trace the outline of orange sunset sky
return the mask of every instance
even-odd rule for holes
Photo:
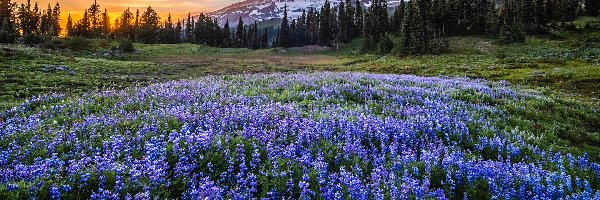
[[[149,6],[153,7],[161,16],[164,21],[168,13],[171,13],[174,22],[187,16],[188,11],[193,13],[191,14],[197,14],[201,12],[208,12],[225,7],[226,6],[242,0],[148,0],[144,1],[140,0],[98,0],[97,2],[100,6],[102,10],[109,9],[108,10],[112,24],[128,6],[135,15],[135,9],[140,9],[140,13]],[[70,13],[75,21],[81,18],[82,12],[93,4],[93,0],[59,0],[61,8],[61,23],[63,27],[65,26],[67,17]],[[50,2],[52,8],[56,4],[57,0],[38,0],[38,4],[40,8],[45,10]],[[27,0],[17,0],[16,2],[19,4],[27,2]],[[36,0],[31,0],[33,5]]]

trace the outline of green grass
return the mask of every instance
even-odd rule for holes
[[[353,57],[356,61],[345,66],[336,66],[334,70],[349,71],[363,71],[377,73],[388,73],[411,74],[426,76],[461,76],[473,78],[481,78],[489,80],[506,80],[512,83],[533,87],[547,87],[560,92],[571,95],[576,95],[586,98],[598,99],[600,84],[600,40],[594,40],[600,37],[596,32],[588,33],[573,33],[569,39],[555,39],[535,37],[529,38],[526,43],[508,45],[504,46],[495,44],[493,40],[489,39],[473,37],[459,37],[451,38],[450,53],[441,55],[425,55],[401,58],[393,56],[359,55],[349,50],[342,50],[339,54],[349,57]],[[350,45],[354,48],[360,45],[354,43]]]

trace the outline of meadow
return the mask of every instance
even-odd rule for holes
[[[0,50],[0,199],[38,198],[43,199],[146,199],[152,197],[175,199],[246,199],[255,197],[319,199],[600,199],[600,32],[579,30],[554,33],[543,37],[530,37],[522,44],[500,45],[489,39],[480,37],[455,37],[450,39],[450,54],[405,57],[360,54],[361,40],[340,47],[313,51],[301,48],[258,50],[216,48],[189,44],[161,45],[135,44],[136,52],[127,54],[111,50],[118,42],[100,39],[92,40],[84,51],[5,45]]]

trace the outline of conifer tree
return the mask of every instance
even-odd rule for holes
[[[193,36],[192,38],[193,32],[193,27],[191,13],[188,13],[188,16],[186,22],[184,35],[185,39],[185,42],[192,43],[193,41]]]
[[[48,6],[41,16],[40,23],[40,32],[41,34],[52,35],[54,34],[51,29],[52,29],[51,21],[53,17],[53,13],[52,8],[49,3]]]
[[[335,41],[338,42],[348,42],[349,40],[348,32],[349,25],[348,18],[346,12],[346,8],[344,2],[345,1],[340,1],[340,3],[338,9],[337,21],[338,21],[339,32],[336,34],[340,37],[339,38],[340,41]]]
[[[181,20],[178,19],[175,29],[174,33],[175,43],[181,43],[181,35],[183,30],[183,26]]]
[[[230,31],[229,19],[227,19],[224,25],[223,32],[223,38],[224,38],[222,47],[228,48],[231,47],[231,35]]]
[[[31,10],[29,25],[30,28],[32,33],[38,34],[40,30],[41,11],[41,10],[39,7],[37,2],[36,2],[32,11]]]
[[[98,37],[101,33],[101,14],[100,5],[96,3],[98,2],[95,0],[88,10],[88,14],[89,22],[90,26],[89,29],[91,36]]]
[[[76,36],[88,37],[90,36],[89,32],[90,28],[90,24],[88,16],[88,13],[87,8],[83,13],[83,17],[76,23],[74,27],[75,31],[74,32]]]
[[[269,45],[268,30],[269,29],[265,28],[261,37],[261,49],[265,49],[269,48]]]
[[[291,46],[290,38],[291,34],[290,28],[288,20],[287,9],[287,5],[284,5],[284,11],[282,21],[280,26],[278,44],[279,47],[284,47],[286,48]]]
[[[395,51],[397,55],[409,55],[414,53],[414,46],[415,40],[414,40],[413,23],[416,10],[413,2],[411,0],[406,6],[404,17],[401,30],[402,30],[401,38],[400,40],[400,44]]]
[[[73,36],[75,35],[74,31],[73,20],[70,14],[69,14],[67,19],[66,26],[67,36]]]
[[[111,24],[109,15],[107,11],[107,9],[105,9],[101,16],[101,26],[100,24],[101,35],[104,37],[109,37],[111,32]]]
[[[331,9],[330,4],[328,0],[325,0],[325,2],[323,6],[319,15],[319,32],[318,41],[319,45],[324,46],[331,46],[331,43],[332,35],[330,23]]]
[[[18,36],[18,32],[17,32],[15,24],[15,20],[13,17],[13,9],[15,4],[14,4],[9,0],[0,0],[0,43],[11,43],[15,42]]]
[[[359,0],[356,0],[355,3],[355,7],[354,20],[355,28],[353,32],[358,33],[354,36],[361,37],[365,36],[364,35],[364,31],[363,33],[364,27],[364,21],[363,10],[362,5]]]
[[[536,18],[536,11],[535,7],[534,2],[533,0],[520,0],[521,3],[520,8],[520,12],[521,18],[524,24],[523,25],[527,33],[534,33],[536,30],[536,26],[535,22]]]
[[[245,45],[245,34],[244,23],[241,17],[239,17],[235,35],[235,46],[239,48],[243,48]]]
[[[346,35],[348,40],[353,39],[355,36],[356,38],[356,33],[354,32],[356,24],[355,23],[355,18],[354,16],[355,10],[352,4],[351,0],[345,0],[345,11],[346,19],[345,19],[347,27],[345,28],[346,33],[344,34]]]
[[[400,5],[395,8],[393,14],[391,18],[390,27],[390,31],[391,33],[399,35],[401,32],[401,30],[403,22],[405,10],[405,2],[403,1],[401,1]]]
[[[140,29],[141,29],[140,14],[139,9],[136,9],[135,19],[132,30],[131,34],[133,35],[133,41],[135,42],[139,41]],[[193,23],[192,24],[193,26]]]
[[[62,33],[62,29],[60,24],[61,16],[60,18],[61,13],[60,8],[60,4],[57,2],[52,10],[53,10],[52,15],[50,22],[51,29],[52,29],[55,36],[57,36],[61,34]]]
[[[157,43],[157,37],[160,27],[160,18],[159,16],[153,8],[149,6],[146,10],[142,15],[140,21],[140,27],[139,38],[142,42],[147,43]]]
[[[134,18],[133,14],[130,10],[129,8],[125,9],[122,14],[119,18],[116,23],[115,21],[115,30],[117,37],[125,38],[132,41],[135,39],[135,35]]]

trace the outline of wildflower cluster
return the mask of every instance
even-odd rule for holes
[[[97,199],[145,199],[149,198],[216,199],[284,198],[305,199],[321,198],[326,199],[431,199],[600,199],[600,165],[589,160],[588,156],[548,151],[533,144],[515,127],[507,127],[504,123],[510,116],[497,106],[544,96],[514,90],[507,83],[465,79],[430,78],[406,75],[378,75],[358,73],[320,73],[316,74],[283,74],[222,76],[210,76],[197,80],[171,82],[121,91],[98,92],[74,98],[57,95],[38,97],[1,114],[0,127],[0,198]]]

